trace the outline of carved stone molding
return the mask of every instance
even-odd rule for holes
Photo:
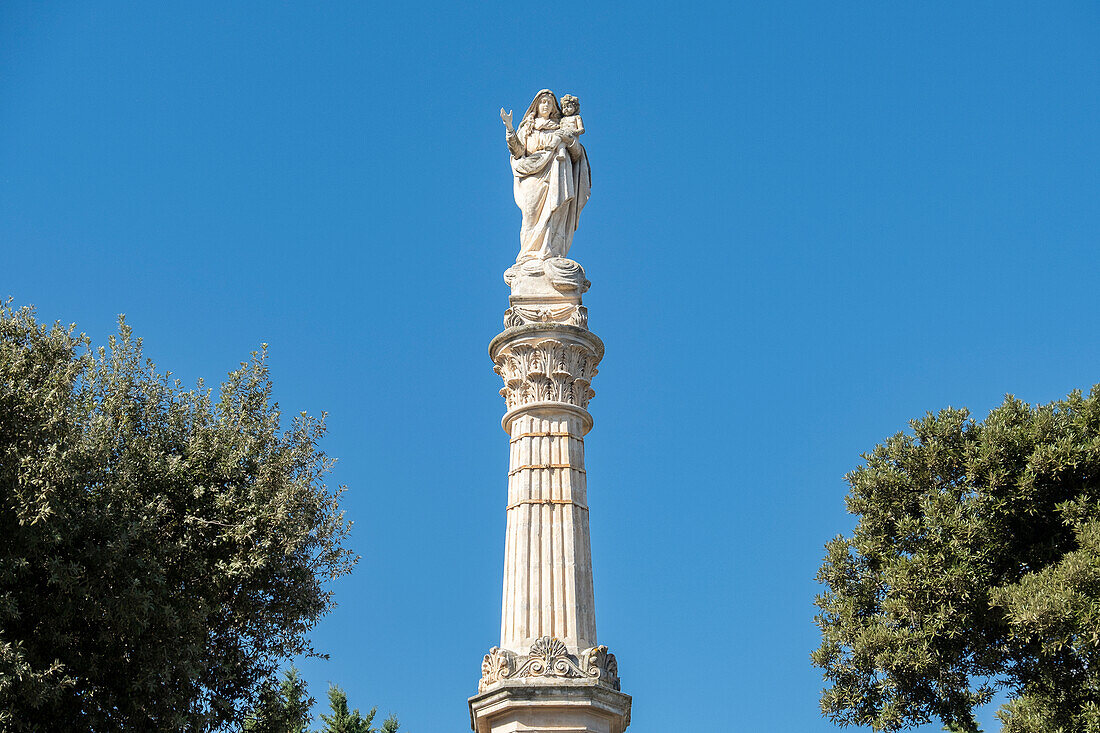
[[[506,310],[504,316],[504,328],[510,328],[535,323],[561,323],[587,329],[588,314],[586,307],[579,305],[565,304],[544,306],[536,305],[514,305]]]
[[[593,679],[614,690],[620,690],[620,684],[615,656],[609,653],[607,647],[602,645],[583,650],[579,657],[569,653],[566,645],[560,640],[547,635],[536,640],[526,655],[517,655],[510,651],[494,647],[484,657],[482,665],[482,676],[477,689],[482,693],[491,685],[509,679],[548,678],[570,678]]]
[[[596,374],[600,353],[590,342],[562,338],[547,337],[535,339],[522,339],[503,344],[493,355],[496,373],[502,377],[505,386],[500,390],[509,411],[527,404],[539,402],[561,402],[585,409],[594,392],[589,385]]]

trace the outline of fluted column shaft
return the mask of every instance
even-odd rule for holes
[[[546,406],[516,415],[511,421],[506,543],[502,611],[501,647],[524,654],[539,637],[551,636],[563,641],[573,654],[596,645],[596,636],[583,437],[588,425],[579,415]]]

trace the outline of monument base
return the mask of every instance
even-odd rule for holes
[[[484,692],[469,699],[472,730],[476,733],[623,733],[630,722],[631,696],[609,689],[595,680],[557,680],[552,683],[533,683],[529,680],[508,680],[493,685]]]
[[[579,263],[565,258],[556,257],[543,260],[530,259],[512,266],[504,274],[504,279],[511,289],[510,306],[505,313],[504,327],[508,328],[535,323],[560,323],[587,328],[587,310],[582,304],[582,295],[591,285]]]

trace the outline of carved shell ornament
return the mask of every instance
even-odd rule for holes
[[[518,677],[557,676],[569,677],[574,676],[584,676],[584,671],[569,658],[568,649],[564,643],[556,638],[544,636],[535,641],[526,660],[516,673]]]

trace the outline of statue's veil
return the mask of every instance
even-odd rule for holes
[[[560,121],[562,116],[560,105],[556,96],[550,89],[541,89],[534,97],[528,109],[523,118],[521,124],[532,123],[537,116],[537,105],[539,100],[544,94],[548,94],[553,101],[553,108],[549,117],[555,121]]]

